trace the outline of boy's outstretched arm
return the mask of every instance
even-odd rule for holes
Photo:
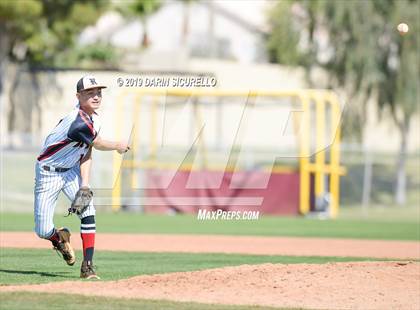
[[[102,139],[100,136],[97,136],[93,143],[93,147],[98,150],[105,151],[110,151],[115,150],[119,153],[122,154],[128,151],[130,148],[127,143],[119,141],[111,141]]]

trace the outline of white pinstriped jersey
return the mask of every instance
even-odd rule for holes
[[[39,154],[38,160],[41,165],[64,168],[71,168],[80,162],[81,158],[85,156],[100,130],[100,121],[98,116],[95,112],[91,117],[77,106],[72,112],[62,119],[47,137],[40,155]]]

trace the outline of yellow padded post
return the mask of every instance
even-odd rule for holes
[[[299,171],[300,175],[300,189],[299,210],[301,214],[307,214],[310,209],[310,175],[308,170],[309,160],[310,147],[309,143],[310,125],[310,120],[309,99],[307,95],[303,93],[300,93],[300,98],[302,105],[302,117],[300,133],[299,137],[300,141],[299,163],[300,167]]]
[[[121,156],[117,152],[113,152],[113,171],[114,185],[112,189],[112,211],[118,211],[121,206],[121,177],[122,163]],[[122,135],[121,131],[122,127],[122,120],[123,100],[126,95],[125,90],[117,97],[115,119],[116,129],[115,134],[116,132],[116,139],[120,140]]]
[[[315,163],[316,167],[315,176],[315,199],[321,199],[325,191],[325,174],[323,168],[325,164],[325,97],[321,94],[317,92],[313,97],[315,101],[316,119],[316,133],[315,138],[316,146]]]
[[[340,163],[339,165],[340,157],[340,144],[341,130],[339,122],[340,122],[340,111],[338,99],[334,93],[330,93],[329,100],[331,107],[331,130],[335,130],[331,147],[331,158],[330,163],[333,170],[330,176],[330,191],[331,195],[330,214],[331,218],[336,218],[338,214],[339,206],[339,173]]]

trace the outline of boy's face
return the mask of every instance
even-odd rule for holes
[[[102,98],[102,95],[101,88],[91,88],[93,89],[84,90],[79,93],[76,94],[77,97],[80,103],[81,108],[86,111],[86,112],[91,113],[98,109],[100,106]]]

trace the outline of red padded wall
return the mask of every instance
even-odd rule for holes
[[[146,183],[145,212],[152,213],[167,213],[173,211],[184,213],[196,213],[198,208],[210,210],[222,209],[227,210],[244,210],[248,211],[259,210],[260,214],[293,215],[298,214],[299,202],[299,173],[272,173],[257,171],[235,173],[235,177],[232,172],[196,171],[177,171],[174,176],[173,171],[160,170],[146,171]],[[237,181],[241,188],[232,188],[232,178]],[[166,189],[165,183],[170,184]]]

